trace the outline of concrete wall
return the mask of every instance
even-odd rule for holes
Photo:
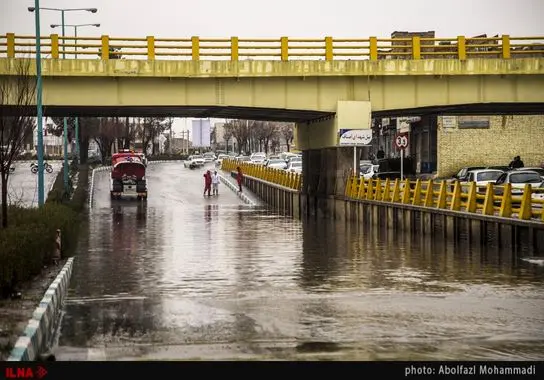
[[[245,175],[243,181],[243,185],[248,188],[257,195],[269,206],[273,209],[279,211],[284,214],[297,218],[301,218],[300,192],[295,190],[253,177]],[[232,172],[231,175],[235,176],[236,172]]]
[[[544,159],[544,115],[512,115],[508,116],[489,116],[489,129],[458,129],[458,117],[448,119],[454,123],[445,124],[443,116],[438,117],[438,130],[437,134],[438,154],[438,176],[449,176],[456,173],[461,167],[476,165],[508,165],[515,155],[520,155],[526,166],[540,166]],[[445,125],[453,125],[446,128]]]
[[[468,241],[470,245],[479,246],[495,247],[507,250],[514,254],[518,253],[524,256],[541,256],[544,252],[544,224],[536,221],[528,221],[469,213],[374,201],[352,200],[341,197],[327,199],[328,207],[335,219],[344,220],[384,227],[394,230],[425,235],[431,235],[435,238],[453,241]]]

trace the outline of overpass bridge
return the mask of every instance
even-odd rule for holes
[[[274,39],[210,38],[193,37],[184,39],[148,37],[141,38],[97,37],[66,37],[52,35],[41,37],[45,114],[52,116],[78,115],[83,116],[133,116],[160,115],[187,117],[214,117],[280,120],[299,123],[301,149],[336,146],[336,132],[347,127],[365,128],[368,122],[363,103],[369,103],[374,115],[403,115],[430,112],[467,113],[497,112],[497,107],[507,113],[535,113],[544,103],[544,37],[511,37],[469,38],[462,36],[451,38],[391,38],[343,39],[328,37],[317,39],[296,39],[284,37]],[[35,36],[20,36],[10,33],[0,37],[0,77],[9,77],[15,73],[18,63],[35,55]],[[351,102],[348,106],[340,107],[338,102]],[[313,133],[320,124],[319,135]]]

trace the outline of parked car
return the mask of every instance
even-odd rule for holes
[[[371,163],[369,164],[364,164],[360,165],[360,174],[364,179],[368,179],[373,178],[374,175],[379,172],[379,165],[375,165]]]
[[[537,172],[528,170],[518,170],[514,170],[504,173],[499,177],[495,183],[497,185],[504,185],[510,183],[512,187],[512,195],[522,195],[526,184],[530,184],[532,188],[533,187],[538,188],[544,184],[544,181]],[[497,193],[502,194],[502,189],[497,189]]]
[[[461,181],[467,181],[467,178],[468,172],[475,170],[484,169],[487,167],[481,166],[474,166],[472,167],[465,167],[459,170],[457,174],[453,175],[453,179],[455,179]]]
[[[525,168],[521,168],[515,169],[516,171],[525,170],[537,172],[541,177],[544,181],[544,168],[532,167],[529,167]]]
[[[485,192],[484,187],[489,183],[495,183],[502,174],[504,174],[504,171],[495,169],[480,169],[478,170],[472,170],[468,172],[466,178],[467,178],[466,182],[475,182],[478,187],[478,192]]]
[[[286,169],[287,171],[297,173],[302,173],[302,161],[296,160],[291,160],[288,165]]]

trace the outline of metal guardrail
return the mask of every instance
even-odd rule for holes
[[[492,37],[478,37],[430,38],[422,37],[400,38],[335,38],[331,37],[317,38],[241,38],[237,37],[223,38],[203,38],[195,36],[190,38],[158,38],[151,36],[140,38],[123,38],[104,35],[100,37],[72,37],[53,34],[41,37],[41,51],[44,58],[58,59],[62,58],[111,59],[137,59],[154,60],[158,59],[191,60],[228,60],[232,61],[265,59],[286,61],[295,60],[356,60],[435,59],[499,58],[544,57],[544,37],[512,37],[508,35]],[[8,34],[0,36],[0,56],[11,58],[35,55],[35,36]]]
[[[533,194],[544,194],[544,189],[538,188],[532,188],[530,184],[526,184],[521,195],[512,195],[512,184],[498,185],[488,184],[484,187],[477,186],[475,182],[464,184],[457,181],[409,180],[399,181],[364,179],[352,176],[347,183],[345,194],[347,198],[405,204],[457,211],[525,220],[538,220],[544,222],[544,199],[537,199]]]
[[[302,182],[302,175],[297,173],[289,172],[284,170],[271,168],[261,165],[257,165],[245,162],[241,162],[233,159],[223,159],[221,165],[221,170],[231,171],[236,170],[237,166],[241,168],[243,175],[254,177],[269,182],[274,183],[287,188],[300,191]]]

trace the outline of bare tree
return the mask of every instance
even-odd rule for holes
[[[248,142],[250,133],[250,121],[246,120],[238,120],[230,120],[227,124],[231,125],[232,132],[232,136],[237,140],[238,148],[238,153],[241,154],[243,148],[245,148]]]
[[[156,147],[155,140],[158,136],[169,128],[169,120],[164,117],[147,117],[143,119],[143,123],[139,132],[139,136],[141,139],[143,152],[146,153],[150,143],[152,144],[152,154],[154,155],[156,152]]]
[[[290,151],[291,146],[294,139],[294,125],[292,124],[287,124],[282,127],[281,128],[281,132],[285,140],[287,147],[287,151]]]
[[[225,142],[226,148],[227,154],[228,152],[229,142],[233,137],[233,128],[231,124],[227,123],[222,127],[224,128],[223,137]]]
[[[36,79],[30,74],[31,60],[22,59],[13,62],[14,75],[7,77],[3,77],[0,81],[0,165],[2,213],[2,228],[8,227],[8,181],[10,173],[10,168],[14,160],[20,153],[24,146],[24,142],[32,133],[34,129],[34,118],[27,115],[28,108],[35,104],[36,90]],[[7,105],[14,105],[13,111],[8,114],[5,110]]]

